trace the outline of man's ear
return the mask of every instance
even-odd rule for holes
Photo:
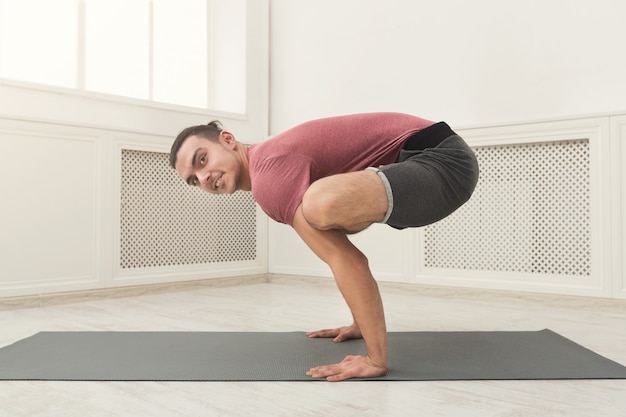
[[[229,147],[233,149],[236,148],[236,140],[233,134],[227,131],[221,131],[221,136],[224,141],[228,146]]]

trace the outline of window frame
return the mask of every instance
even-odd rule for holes
[[[268,100],[269,58],[269,0],[246,0],[246,94],[245,113],[226,112],[209,108],[205,109],[90,91],[84,89],[84,74],[79,71],[77,83],[78,88],[70,88],[4,78],[0,78],[0,117],[36,121],[42,121],[119,130],[170,135],[189,125],[209,122],[209,119],[221,119],[228,129],[240,131],[245,135],[248,142],[259,142],[267,136],[268,128],[267,104]],[[209,87],[212,76],[209,69]],[[207,105],[212,105],[210,96]]]

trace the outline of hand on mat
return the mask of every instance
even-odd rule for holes
[[[326,329],[310,332],[309,331],[306,335],[311,338],[334,338],[333,342],[337,343],[342,342],[349,339],[357,339],[362,338],[361,332],[359,328],[355,323],[350,326],[346,326],[333,329]]]
[[[388,370],[384,367],[374,364],[368,356],[357,356],[347,356],[341,363],[311,368],[306,374],[314,378],[325,378],[331,382],[335,382],[353,378],[370,378],[384,376]]]

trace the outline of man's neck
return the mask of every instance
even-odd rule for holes
[[[238,143],[237,153],[239,156],[241,163],[240,184],[239,189],[243,191],[251,191],[251,182],[249,172],[248,149],[248,145]]]

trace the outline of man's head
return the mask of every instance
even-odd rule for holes
[[[222,126],[220,122],[215,120],[205,125],[193,126],[186,128],[180,132],[174,141],[171,148],[169,159],[171,167],[175,169],[179,150],[185,141],[191,136],[198,136],[213,141],[217,141],[222,131]]]
[[[170,154],[170,164],[189,186],[196,186],[207,192],[218,194],[230,194],[240,189],[245,190],[250,189],[245,147],[237,143],[233,135],[229,132],[222,130],[220,122],[214,121],[206,125],[193,126],[185,129],[178,135],[172,146]]]

